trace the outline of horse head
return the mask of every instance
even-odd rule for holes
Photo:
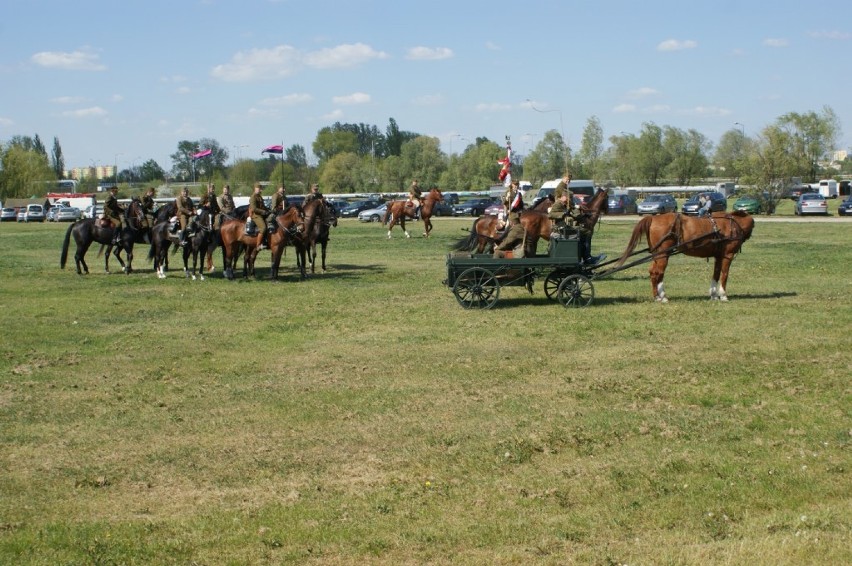
[[[606,214],[608,211],[608,195],[606,191],[602,189],[598,189],[595,194],[589,202],[580,204],[580,214],[577,218],[577,222],[589,231],[593,230],[601,214]]]
[[[129,226],[136,230],[140,230],[146,228],[148,224],[147,218],[141,200],[135,195],[125,210],[125,218],[128,222]]]

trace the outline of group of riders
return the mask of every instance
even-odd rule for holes
[[[572,193],[569,188],[572,177],[571,173],[565,173],[555,189],[553,195],[554,200],[547,213],[552,223],[552,233],[563,235],[576,232],[579,242],[579,249],[581,261],[586,264],[594,264],[599,258],[591,257],[591,240],[592,232],[578,219]],[[504,212],[498,217],[498,235],[493,254],[496,259],[506,257],[508,251],[523,245],[526,237],[526,231],[520,221],[520,215],[524,208],[523,193],[520,189],[519,182],[512,179],[502,198]]]
[[[236,211],[235,203],[229,185],[225,185],[221,196],[217,197],[214,184],[209,184],[197,207],[190,196],[188,188],[184,186],[174,203],[173,231],[178,231],[178,243],[183,248],[192,236],[193,219],[200,209],[207,209],[211,229],[220,229],[223,217],[233,217]],[[269,232],[274,232],[277,226],[274,216],[288,208],[285,185],[281,184],[273,195],[268,206],[264,199],[261,185],[256,183],[249,201],[246,228],[246,235],[255,236],[259,233],[263,234],[261,248],[268,247]],[[118,244],[126,226],[125,209],[116,197],[118,188],[113,186],[104,204],[103,220],[111,222],[113,229],[113,245]],[[154,199],[155,189],[150,187],[140,201],[148,227],[153,227],[156,204]],[[308,195],[304,198],[304,204],[323,197],[317,184],[313,184]],[[323,214],[328,217],[327,206]]]

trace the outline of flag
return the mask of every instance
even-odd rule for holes
[[[212,149],[206,149],[208,150],[201,151],[192,155],[192,159],[195,160],[205,157],[206,157],[212,154]]]
[[[267,147],[261,152],[262,153],[284,154],[283,153],[283,146],[281,145],[272,145]]]
[[[516,194],[510,206],[510,210],[520,210],[523,205],[523,198],[524,192],[519,189]]]

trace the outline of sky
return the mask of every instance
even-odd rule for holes
[[[605,135],[638,134],[645,123],[697,130],[715,145],[726,131],[737,128],[752,137],[786,113],[820,112],[829,105],[840,119],[842,130],[837,150],[852,146],[852,83],[848,63],[852,41],[852,3],[846,1],[656,1],[600,0],[596,1],[360,0],[206,0],[92,1],[0,0],[0,143],[16,135],[39,136],[49,151],[58,137],[67,168],[117,164],[120,170],[154,159],[168,172],[180,141],[213,138],[235,158],[258,157],[268,144],[303,145],[308,153],[319,129],[338,122],[374,125],[383,133],[392,117],[401,129],[439,138],[443,152],[459,153],[479,136],[500,143],[509,135],[518,154],[528,153],[548,130],[559,130],[573,150],[579,148],[585,126],[593,115],[599,119]]]

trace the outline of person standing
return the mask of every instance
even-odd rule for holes
[[[118,186],[111,186],[110,192],[104,205],[103,217],[111,221],[114,225],[112,244],[114,245],[119,243],[124,229],[124,217],[125,213],[124,209],[117,199]]]
[[[196,213],[193,202],[189,195],[188,187],[184,186],[180,195],[175,201],[176,211],[180,224],[179,246],[184,246],[186,242],[187,231],[191,221],[192,216]]]
[[[266,205],[263,198],[261,184],[255,184],[253,193],[250,198],[248,214],[256,226],[262,236],[261,249],[267,247],[268,238],[266,218],[270,211]]]

